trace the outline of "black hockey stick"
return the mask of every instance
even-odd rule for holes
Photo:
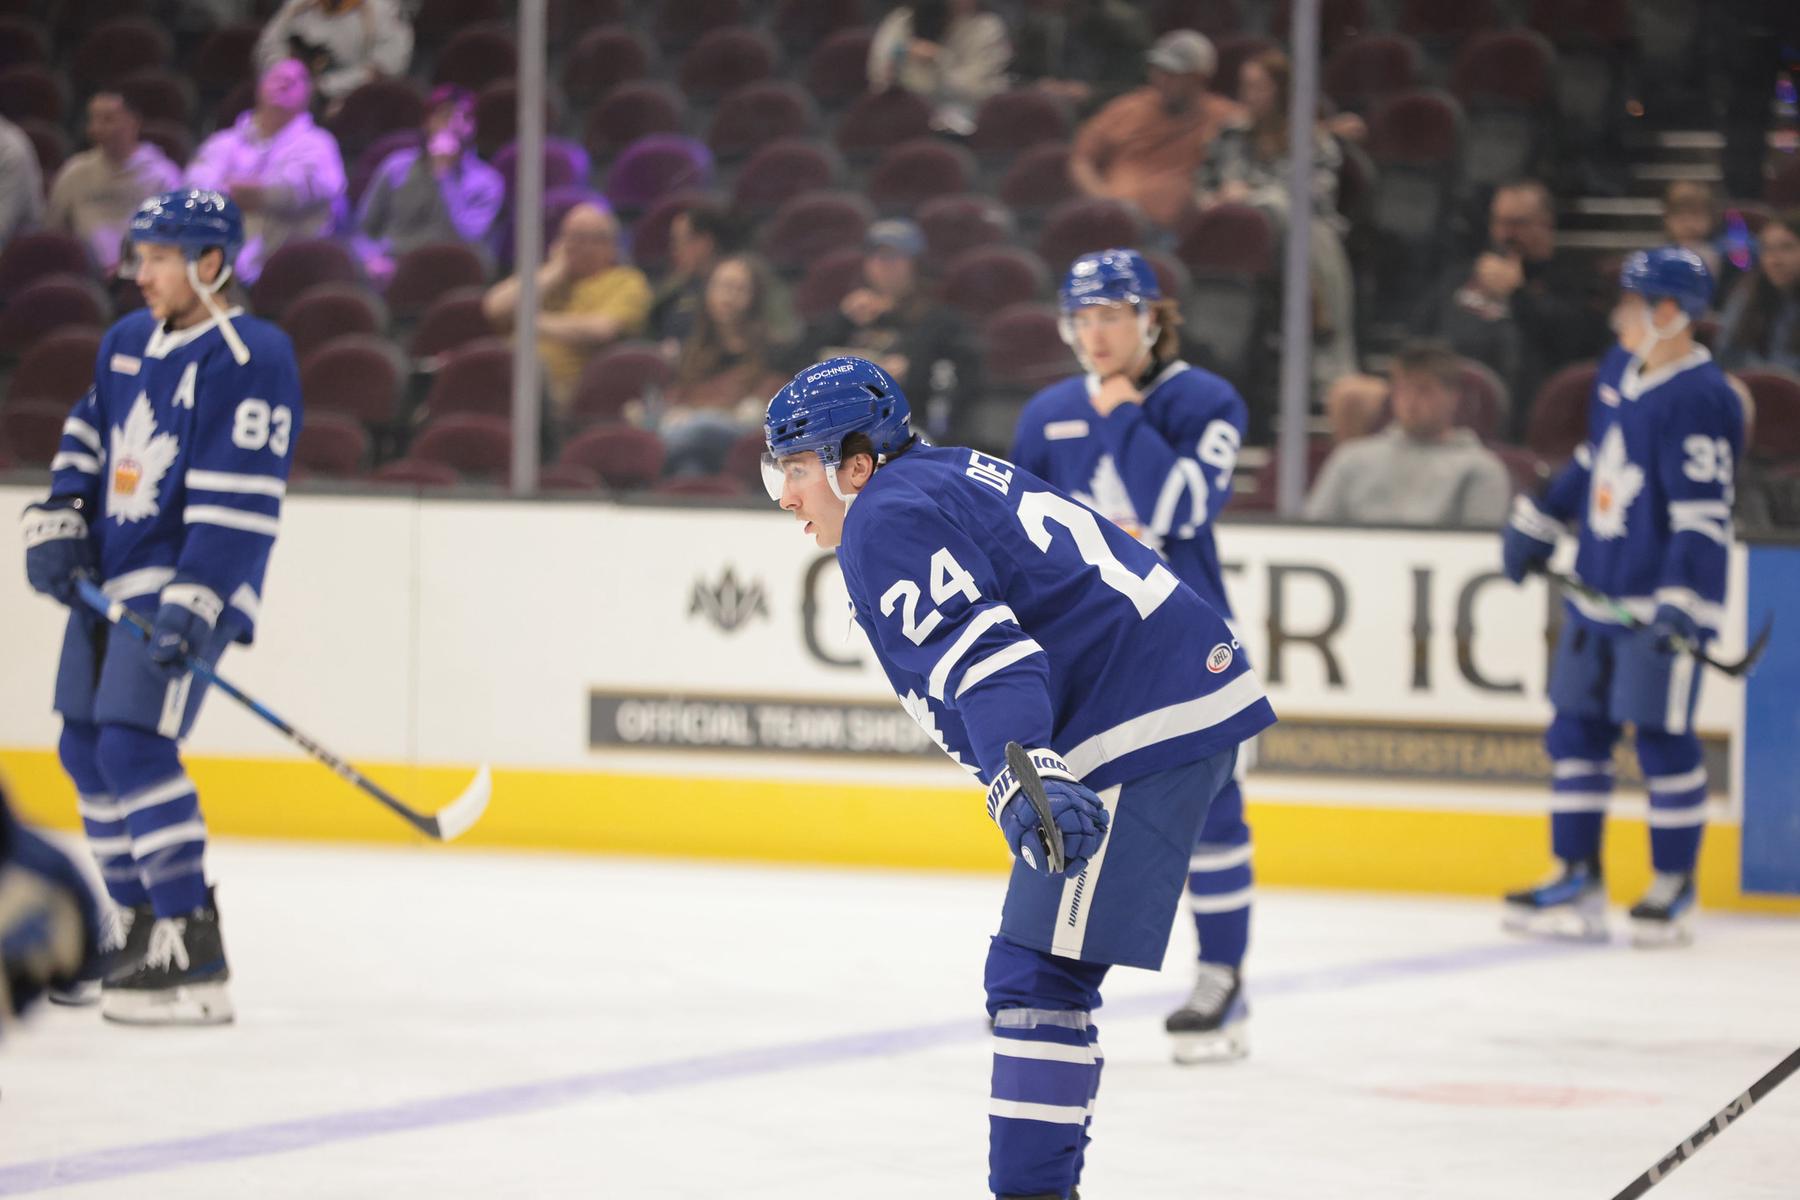
[[[1726,1106],[1617,1195],[1612,1200],[1636,1200],[1698,1152],[1701,1148],[1726,1129],[1731,1122],[1741,1117],[1778,1085],[1800,1068],[1800,1048],[1796,1050],[1749,1087],[1745,1093],[1729,1102]]]
[[[1039,822],[1039,831],[1049,858],[1049,874],[1060,874],[1066,869],[1067,862],[1061,830],[1056,823],[1042,780],[1024,748],[1018,742],[1009,742],[1005,749],[1006,764],[1018,781],[1022,792],[1035,811]]]
[[[186,663],[194,674],[222,690],[349,783],[368,794],[427,836],[447,842],[463,834],[480,818],[488,803],[491,791],[490,769],[484,764],[473,780],[454,801],[434,815],[426,815],[408,806],[236,686],[217,674],[209,663],[190,655]],[[78,581],[80,599],[112,623],[149,642],[153,632],[151,624],[119,601],[111,600],[88,579]]]
[[[1742,677],[1752,671],[1764,652],[1772,634],[1773,619],[1771,615],[1742,658],[1734,661],[1720,660],[1709,655],[1697,644],[1683,638],[1672,636],[1668,639],[1673,651],[1687,654],[1730,677]],[[1545,569],[1542,573],[1555,584],[1594,603],[1604,605],[1626,627],[1634,630],[1650,628],[1652,624],[1636,616],[1611,597],[1568,574]]]

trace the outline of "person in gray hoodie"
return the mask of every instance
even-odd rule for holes
[[[1325,463],[1307,499],[1304,515],[1308,520],[1340,523],[1495,528],[1504,521],[1511,498],[1510,478],[1504,464],[1469,430],[1455,425],[1459,399],[1457,354],[1439,342],[1410,342],[1395,356],[1390,374],[1393,420],[1384,430],[1340,445]]]

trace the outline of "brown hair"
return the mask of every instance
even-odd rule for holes
[[[1789,353],[1800,354],[1800,325],[1791,330],[1788,347],[1782,348],[1772,345],[1772,319],[1783,298],[1760,266],[1740,279],[1733,289],[1731,301],[1735,302],[1738,295],[1747,291],[1748,295],[1731,341],[1734,347],[1750,350],[1759,356],[1767,357],[1782,349]],[[1771,218],[1766,226],[1780,226],[1796,238],[1800,238],[1800,207],[1789,209]]]
[[[862,454],[869,455],[873,461],[877,456],[872,440],[867,433],[856,431],[845,436],[840,449],[840,463],[848,463],[855,455]],[[916,433],[897,450],[888,456],[888,461],[892,461],[912,448],[918,441]]]
[[[752,283],[752,298],[744,319],[743,333],[751,360],[761,367],[771,367],[790,335],[786,301],[778,276],[766,261],[752,254],[730,254],[719,259],[707,274],[706,281],[727,264],[739,263],[748,269]],[[702,299],[697,311],[694,330],[680,348],[676,369],[676,386],[691,388],[722,372],[727,356],[723,333]]]
[[[1178,300],[1170,296],[1150,303],[1149,310],[1156,324],[1156,338],[1151,348],[1152,360],[1159,363],[1169,363],[1180,356],[1179,330],[1184,323]]]
[[[1393,357],[1391,370],[1411,375],[1427,375],[1454,394],[1460,390],[1460,356],[1447,344],[1440,341],[1422,340],[1405,343]]]

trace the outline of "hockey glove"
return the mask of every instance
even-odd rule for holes
[[[1032,750],[1029,755],[1038,768],[1056,825],[1061,830],[1066,864],[1062,876],[1079,876],[1085,869],[1089,858],[1099,850],[1111,819],[1096,793],[1082,785],[1050,751]],[[1049,876],[1049,854],[1039,830],[1038,813],[1008,772],[1002,772],[988,792],[989,811],[1016,857],[1034,870]]]
[[[1553,554],[1560,526],[1522,495],[1515,502],[1512,517],[1502,531],[1503,574],[1514,583],[1522,583],[1527,575],[1544,565]]]
[[[173,581],[162,590],[148,650],[149,660],[156,671],[171,680],[190,671],[189,658],[198,654],[208,641],[223,606],[217,594],[203,585]]]
[[[1658,648],[1666,653],[1676,653],[1678,649],[1699,648],[1704,644],[1706,636],[1692,615],[1685,609],[1667,603],[1657,606],[1651,628],[1656,637]],[[1686,646],[1677,647],[1678,641]]]
[[[29,584],[36,591],[49,596],[66,605],[74,602],[76,581],[83,576],[94,573],[97,563],[82,500],[69,496],[52,496],[46,500],[26,506],[21,520],[23,540],[26,548],[26,571]]]

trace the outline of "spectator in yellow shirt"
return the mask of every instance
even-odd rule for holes
[[[571,209],[562,222],[545,263],[538,270],[540,310],[537,323],[539,354],[545,368],[545,382],[557,416],[565,416],[579,375],[588,358],[611,343],[643,333],[654,296],[644,273],[620,262],[619,228],[614,216],[595,204],[581,204]],[[485,314],[498,329],[509,330],[514,324],[520,294],[518,274],[491,287],[482,301]]]

